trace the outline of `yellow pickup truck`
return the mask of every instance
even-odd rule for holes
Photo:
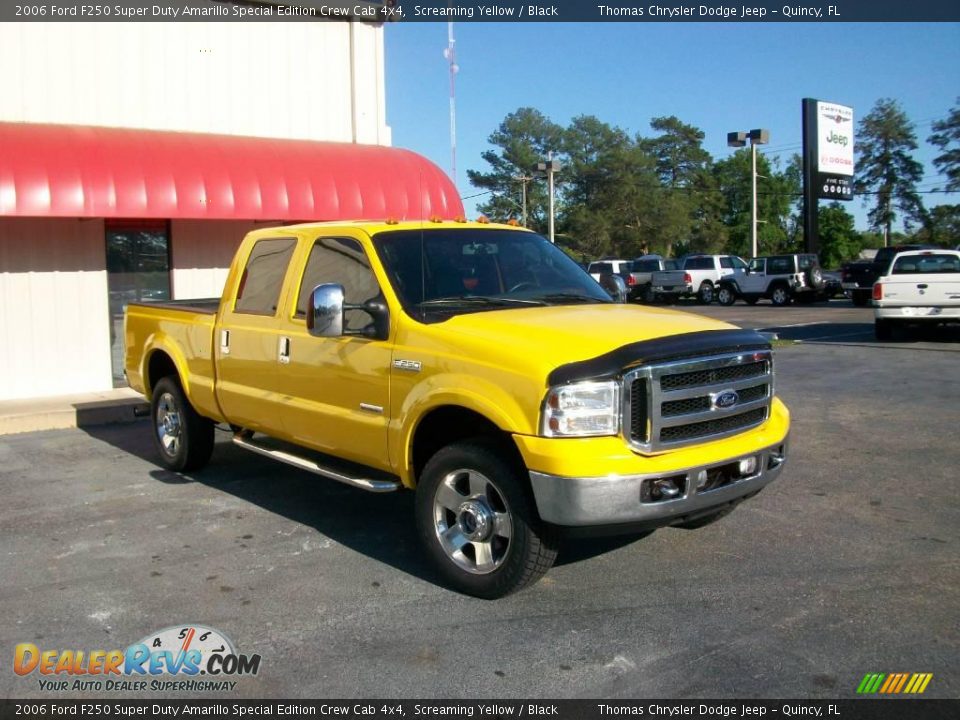
[[[199,470],[211,458],[215,423],[228,425],[238,446],[370,492],[416,489],[415,522],[427,554],[453,588],[479,597],[498,598],[535,581],[552,566],[561,537],[591,532],[639,532],[663,526],[699,527],[717,519],[779,475],[786,457],[790,413],[774,394],[773,353],[764,336],[703,317],[665,309],[617,304],[575,263],[540,235],[514,226],[462,221],[317,223],[256,230],[243,239],[219,300],[129,305],[126,317],[126,370],[130,385],[150,399],[153,432],[162,465],[179,472]]]

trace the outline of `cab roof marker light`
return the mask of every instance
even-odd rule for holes
[[[393,217],[388,217],[385,221],[387,225],[395,225],[399,224],[399,222],[397,218]]]
[[[433,223],[442,223],[443,219],[438,215],[435,214],[430,216],[429,221]]]
[[[483,215],[481,215],[477,218],[476,222],[482,224],[489,224],[490,222],[489,218]]]

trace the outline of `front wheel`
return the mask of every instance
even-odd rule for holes
[[[189,402],[177,378],[167,376],[158,381],[152,392],[151,412],[154,442],[159,454],[162,465],[171,471],[182,472],[200,469],[209,461],[214,446],[214,422],[199,415]]]
[[[736,295],[733,289],[727,285],[721,285],[717,290],[716,297],[719,304],[723,306],[729,306],[734,304],[736,299]]]
[[[510,594],[539,579],[552,566],[557,554],[558,538],[557,532],[538,518],[526,476],[517,462],[512,462],[502,447],[490,441],[479,439],[455,443],[440,450],[427,463],[421,475],[416,493],[415,510],[418,533],[428,555],[444,579],[457,590],[480,598],[493,599]]]

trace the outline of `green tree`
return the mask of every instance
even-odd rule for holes
[[[496,131],[489,136],[488,141],[495,148],[482,152],[481,157],[491,167],[488,172],[467,170],[468,178],[475,187],[490,191],[490,199],[478,205],[479,211],[496,219],[520,218],[522,199],[521,181],[515,178],[532,176],[538,162],[542,161],[550,151],[556,152],[560,149],[563,133],[562,127],[554,123],[534,108],[520,108],[505,118]],[[541,180],[527,182],[528,225],[542,232],[546,230],[548,201],[547,183]]]
[[[888,242],[898,211],[902,214],[905,228],[909,231],[914,222],[923,222],[924,208],[916,187],[923,175],[922,165],[913,158],[912,153],[918,148],[913,126],[899,104],[893,99],[880,99],[858,125],[857,156],[855,192],[875,197],[874,205],[867,215],[872,227],[884,230]]]
[[[927,140],[941,150],[941,154],[933,160],[934,164],[947,178],[946,191],[960,191],[960,98],[958,98],[957,103],[945,119],[933,123],[932,128],[934,132]]]
[[[852,259],[863,249],[862,238],[855,228],[854,216],[847,212],[840,202],[834,201],[823,207],[818,208],[818,215],[819,235],[821,251],[820,256],[822,266],[828,268],[835,268],[845,261]]]
[[[655,209],[654,194],[659,187],[654,161],[620,128],[613,127],[592,116],[581,116],[574,119],[564,133],[564,154],[568,164],[564,172],[562,226],[564,232],[576,240],[578,249],[594,258],[608,254],[630,257],[644,251],[647,239],[652,231]]]
[[[758,253],[762,255],[793,250],[790,239],[797,234],[792,232],[791,207],[795,204],[799,191],[796,174],[789,170],[781,170],[779,158],[774,158],[772,162],[764,155],[758,153],[757,162],[758,184]],[[737,151],[727,158],[714,164],[714,174],[724,200],[723,220],[728,230],[729,236],[726,250],[747,258],[751,253],[751,180],[752,166],[750,149],[745,148]]]
[[[924,226],[914,237],[917,242],[927,243],[951,248],[960,245],[960,205],[943,204],[931,208],[927,214],[927,221]]]

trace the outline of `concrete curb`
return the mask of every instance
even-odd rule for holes
[[[127,388],[117,390],[68,396],[0,402],[0,435],[7,435],[56,429],[79,428],[110,424],[134,422],[148,416],[149,406],[140,395]]]

